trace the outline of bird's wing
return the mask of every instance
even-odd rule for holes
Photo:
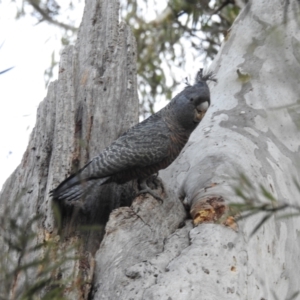
[[[159,115],[154,115],[133,127],[114,142],[75,174],[66,179],[55,189],[51,192],[54,198],[60,200],[75,201],[87,194],[91,189],[101,185],[108,181],[111,176],[123,171],[131,168],[148,166],[163,161],[168,155],[169,143],[169,138],[170,132],[167,126]]]
[[[83,179],[92,178],[101,178],[113,175],[124,170],[135,167],[142,167],[154,164],[160,162],[168,156],[170,130],[160,116],[154,115],[133,127],[100,153],[100,155],[94,158],[86,167],[81,170],[81,175]]]
[[[90,193],[95,189],[105,183],[109,178],[93,179],[86,181],[81,180],[81,178],[77,175],[79,174],[74,174],[66,179],[55,189],[49,192],[52,197],[57,200],[76,201]]]

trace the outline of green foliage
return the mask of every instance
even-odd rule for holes
[[[16,201],[9,206],[6,206],[2,212],[0,218],[0,280],[1,284],[0,295],[0,300],[15,299],[20,299],[24,300],[31,299],[67,299],[64,294],[65,288],[71,288],[74,283],[74,275],[62,277],[68,267],[68,263],[77,260],[74,254],[79,246],[77,244],[61,250],[59,236],[52,237],[49,233],[42,232],[42,216],[38,214],[32,215],[27,215],[29,210],[19,201]]]
[[[24,0],[16,4],[16,11],[17,9],[16,17],[17,19],[26,15],[30,14],[37,19],[38,23],[45,22],[45,21],[49,23],[59,27],[65,30],[69,30],[75,32],[78,30],[73,24],[75,22],[69,19],[68,18],[67,22],[63,22],[59,21],[59,16],[62,14],[61,7],[64,3],[59,3],[59,1],[51,0]],[[70,0],[68,7],[69,12],[75,8]]]
[[[195,65],[199,68],[214,58],[225,35],[239,12],[240,8],[235,1],[229,0],[168,0],[163,1],[151,0],[121,0],[121,17],[131,26],[137,42],[138,62],[137,60],[138,83],[140,97],[141,115],[154,113],[156,103],[161,99],[171,99],[174,89],[182,78],[179,74],[186,65]],[[66,45],[73,41],[77,31],[73,21],[68,15],[78,7],[79,0],[70,1],[68,5],[64,1],[46,0],[22,0],[20,5],[16,5],[18,17],[30,14],[39,22],[45,22],[62,28],[62,44]],[[53,68],[58,64],[52,57],[50,67],[45,73],[46,85],[52,77]]]
[[[176,74],[178,70],[182,69],[188,61],[193,61],[201,67],[201,61],[209,61],[213,59],[216,54],[225,35],[239,12],[239,7],[232,1],[227,1],[171,0],[157,3],[153,0],[140,1],[134,0],[129,0],[122,5],[122,15],[128,24],[130,24],[137,41],[138,57],[138,82],[142,110],[141,114],[154,112],[154,104],[161,94],[165,98],[170,99],[173,91],[178,83],[179,76]],[[154,11],[156,16],[150,20],[145,17]]]
[[[264,215],[252,230],[251,235],[252,236],[261,228],[263,224],[276,214],[277,218],[287,218],[291,217],[300,216],[300,205],[294,205],[281,201],[279,202],[268,189],[261,184],[257,186],[251,183],[251,181],[242,173],[238,179],[238,184],[234,189],[236,194],[242,201],[238,203],[230,203],[230,210],[233,214],[238,216],[236,220],[248,218],[254,215],[261,213]],[[289,208],[294,210],[295,213],[282,214],[278,214]],[[295,180],[294,182],[300,194],[300,187],[299,183]]]

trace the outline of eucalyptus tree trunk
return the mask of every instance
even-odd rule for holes
[[[210,69],[217,74],[218,84],[211,84],[212,105],[180,156],[171,166],[160,174],[165,183],[166,193],[164,204],[160,205],[152,199],[136,199],[130,208],[121,208],[112,213],[106,228],[106,234],[96,257],[96,266],[93,299],[273,299],[290,299],[300,288],[299,259],[300,245],[299,234],[300,218],[279,219],[275,213],[251,239],[250,234],[263,217],[260,213],[236,223],[228,207],[231,202],[242,202],[233,190],[239,183],[238,179],[241,173],[248,178],[248,191],[242,192],[258,197],[268,206],[270,201],[261,196],[262,192],[255,192],[255,188],[261,184],[271,196],[292,205],[298,204],[299,192],[292,180],[299,180],[299,157],[300,135],[298,126],[299,116],[296,111],[300,93],[299,77],[300,71],[300,19],[298,2],[284,3],[277,1],[262,2],[257,0],[249,2],[235,22]],[[179,198],[189,207],[193,223],[189,220],[183,221],[184,213],[178,203]],[[220,218],[222,224],[214,222]],[[253,204],[258,202],[254,197]]]
[[[300,135],[297,127],[298,115],[295,105],[299,99],[300,47],[300,16],[296,0],[286,6],[278,0],[263,2],[258,0],[248,3],[235,22],[211,68],[219,82],[211,84],[212,104],[205,117],[176,161],[161,174],[166,189],[158,191],[164,199],[163,205],[149,195],[136,197],[130,206],[134,184],[106,187],[99,192],[99,199],[91,199],[76,206],[60,207],[62,214],[62,228],[55,221],[49,191],[63,179],[98,153],[127,128],[137,122],[138,106],[135,67],[135,42],[127,26],[118,22],[118,0],[96,0],[87,2],[76,45],[68,48],[62,54],[59,79],[50,86],[47,96],[38,109],[37,122],[21,164],[4,185],[0,198],[2,211],[17,199],[17,203],[11,210],[12,216],[21,202],[24,208],[18,219],[25,224],[27,219],[34,214],[40,214],[44,217],[35,229],[38,233],[37,241],[60,239],[60,252],[81,240],[79,259],[66,264],[70,268],[61,272],[63,277],[73,272],[80,283],[68,290],[67,297],[73,299],[106,299],[271,299],[274,294],[280,299],[286,299],[299,289],[300,279],[299,240],[300,220],[296,218],[278,219],[274,214],[251,239],[250,233],[263,216],[255,215],[236,224],[228,207],[228,203],[241,201],[233,191],[238,175],[243,173],[254,186],[262,184],[272,196],[290,204],[298,204],[299,193],[292,179],[299,180],[299,153]],[[79,225],[105,225],[110,209],[126,205],[111,212],[105,231],[81,231]],[[10,295],[14,296],[24,283],[21,275],[16,277]],[[43,255],[43,250],[37,250],[36,255]],[[12,260],[18,261],[19,257],[15,255]]]

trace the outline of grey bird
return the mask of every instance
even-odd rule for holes
[[[194,85],[188,85],[177,95],[165,107],[142,122],[132,127],[109,146],[100,153],[75,174],[67,178],[55,189],[51,193],[54,199],[65,201],[75,201],[86,196],[93,187],[114,182],[120,184],[136,179],[141,181],[143,190],[138,194],[148,192],[158,198],[145,184],[145,180],[150,176],[167,167],[174,161],[181,151],[188,140],[190,135],[197,126],[204,116],[210,104],[210,92],[206,80],[213,80],[211,73],[203,77],[202,68],[197,74]]]

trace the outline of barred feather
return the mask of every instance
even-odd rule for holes
[[[75,201],[87,195],[93,187],[112,182],[120,183],[124,183],[133,179],[145,179],[151,175],[168,166],[174,161],[188,140],[189,136],[201,120],[210,104],[210,96],[209,89],[206,83],[207,80],[212,80],[212,75],[207,75],[203,76],[201,69],[196,76],[196,81],[194,85],[188,85],[183,91],[173,98],[169,104],[161,110],[147,119],[131,128],[97,156],[93,159],[77,173],[64,180],[57,188],[52,191],[53,198],[60,200]]]

